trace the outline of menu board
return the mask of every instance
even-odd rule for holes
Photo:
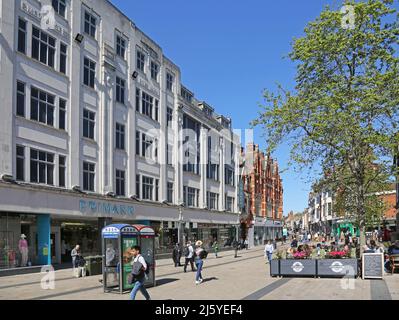
[[[364,253],[362,257],[362,278],[365,279],[382,279],[384,274],[384,255],[381,253]]]

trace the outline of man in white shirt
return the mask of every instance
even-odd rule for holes
[[[141,246],[134,246],[132,249],[132,254],[134,258],[132,262],[132,272],[134,279],[134,285],[130,295],[131,300],[135,300],[136,295],[139,290],[142,293],[146,300],[151,300],[149,294],[144,286],[145,278],[145,273],[148,267],[144,257],[140,254],[141,250]]]
[[[269,264],[271,262],[272,258],[272,256],[274,249],[272,242],[269,240],[265,247],[264,253],[265,251],[265,256],[268,260]]]
[[[184,271],[186,274],[188,264],[190,263],[192,271],[194,272],[196,271],[194,267],[194,250],[192,245],[190,241],[189,241],[183,253],[184,253],[185,257]]]

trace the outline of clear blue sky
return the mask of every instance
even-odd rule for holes
[[[151,0],[141,1],[111,0],[120,9],[142,30],[163,48],[164,54],[181,68],[183,84],[195,93],[196,97],[207,102],[215,108],[217,112],[232,117],[234,128],[244,129],[249,127],[250,121],[257,117],[258,105],[262,100],[263,88],[274,89],[277,82],[288,88],[292,88],[295,71],[294,66],[289,60],[284,58],[290,51],[292,39],[301,36],[307,23],[317,17],[325,5],[330,4],[338,8],[341,2],[337,0],[281,0],[277,1],[265,0],[202,0],[198,1],[176,0]],[[282,174],[284,190],[284,215],[291,210],[300,211],[307,207],[309,187],[307,173],[300,174],[287,167],[288,146],[281,146],[273,156],[278,159],[281,169],[288,169]],[[266,147],[260,130],[255,130],[255,140],[262,148]]]

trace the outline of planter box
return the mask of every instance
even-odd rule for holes
[[[352,277],[356,278],[358,271],[358,266],[357,259],[321,259],[317,261],[317,275],[321,277],[325,276],[328,277]]]
[[[270,275],[273,277],[280,276],[280,260],[275,259],[271,261],[270,266]]]
[[[288,259],[284,260],[280,260],[280,275],[283,276],[316,276],[316,266],[317,262],[316,260],[308,259],[301,259],[297,260],[293,259]]]

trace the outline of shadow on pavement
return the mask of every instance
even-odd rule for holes
[[[180,280],[178,279],[164,278],[166,279],[162,279],[156,280],[156,285],[157,287],[160,286],[170,283]]]
[[[203,279],[203,283],[209,282],[215,280],[220,280],[216,277],[213,277],[209,278]]]

